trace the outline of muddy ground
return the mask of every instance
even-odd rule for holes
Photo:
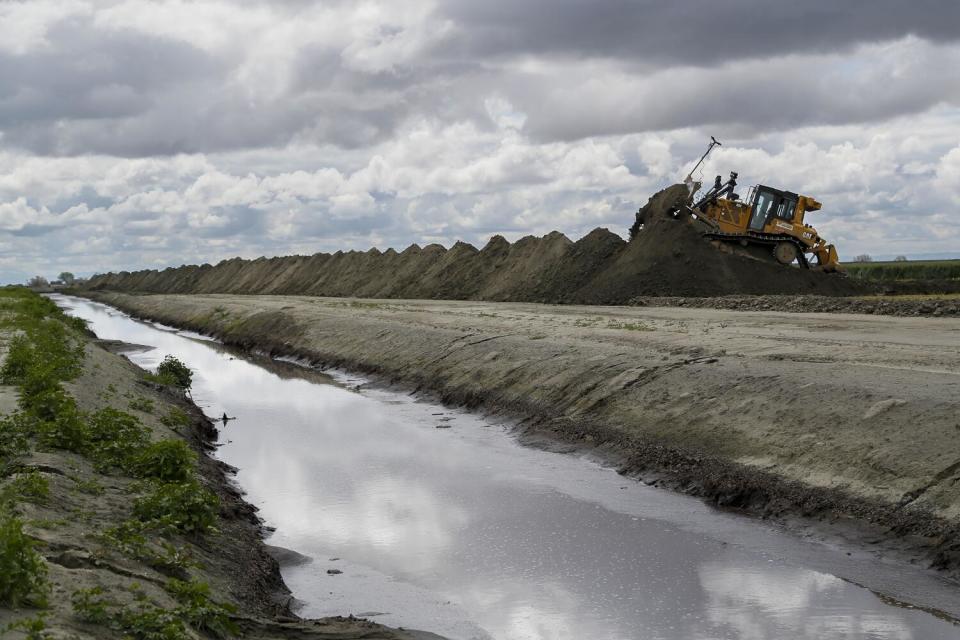
[[[134,296],[103,292],[91,296],[140,316],[208,333],[245,348],[300,356],[318,365],[346,368],[440,397],[443,401],[519,419],[525,437],[589,448],[619,462],[624,472],[713,500],[716,504],[790,522],[808,523],[875,544],[878,553],[913,558],[960,577],[960,323],[955,319],[740,311],[680,308],[559,306],[506,303],[347,300],[285,296],[179,295]]]
[[[163,586],[172,577],[209,583],[213,600],[237,606],[236,621],[248,639],[360,639],[405,640],[439,638],[433,635],[392,630],[364,620],[337,618],[309,621],[300,620],[289,610],[290,594],[282,582],[277,562],[263,543],[263,530],[252,506],[245,502],[230,480],[232,469],[206,455],[216,431],[211,423],[189,399],[165,387],[142,380],[145,373],[115,351],[130,347],[112,342],[101,342],[91,337],[86,340],[82,376],[64,386],[84,412],[111,407],[132,413],[150,429],[152,439],[184,438],[200,455],[199,471],[203,484],[218,495],[221,504],[217,532],[201,538],[176,535],[149,541],[150,548],[158,552],[163,541],[175,545],[180,556],[197,565],[183,573],[156,566],[103,539],[103,533],[129,519],[137,481],[121,474],[98,472],[87,457],[62,450],[35,451],[16,459],[0,479],[0,489],[34,471],[49,483],[49,498],[41,501],[22,501],[15,507],[24,522],[24,532],[37,543],[46,564],[51,588],[50,607],[40,612],[45,618],[45,637],[84,639],[121,638],[121,631],[81,621],[72,609],[71,596],[79,589],[99,587],[124,598],[121,603],[133,602],[136,593],[164,608],[177,606]],[[25,636],[20,631],[3,632],[9,623],[34,617],[39,611],[30,608],[10,609],[0,606],[0,635],[13,639]],[[0,417],[17,409],[17,389],[0,385]],[[164,425],[161,419],[177,411],[183,411],[188,419],[184,424]],[[11,335],[0,331],[0,358]]]
[[[623,304],[636,297],[653,295],[708,296],[743,294],[813,294],[831,296],[873,292],[877,286],[830,274],[783,266],[717,250],[686,217],[674,218],[670,212],[689,196],[685,185],[676,185],[654,195],[640,213],[646,223],[630,243],[606,229],[596,229],[575,243],[557,231],[542,237],[527,236],[512,244],[496,235],[481,250],[461,241],[448,250],[440,245],[411,246],[399,253],[393,249],[244,260],[237,258],[210,265],[106,274],[93,277],[88,284],[90,289],[166,293],[280,294],[380,298],[407,298],[597,304]]]

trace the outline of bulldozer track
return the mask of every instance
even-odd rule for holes
[[[792,238],[779,235],[750,233],[746,234],[735,234],[719,232],[708,232],[702,234],[707,238],[724,242],[734,242],[747,241],[754,244],[759,244],[773,246],[780,242],[789,242],[795,245],[797,249],[797,260],[802,268],[809,269],[810,265],[805,254],[806,248],[799,242]]]

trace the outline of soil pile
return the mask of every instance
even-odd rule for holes
[[[96,276],[89,281],[88,289],[170,293],[290,294],[341,297],[453,299],[563,303],[621,304],[641,296],[717,296],[741,294],[815,294],[833,296],[862,293],[869,286],[835,275],[779,266],[716,250],[686,219],[673,217],[670,212],[688,196],[685,185],[674,185],[654,195],[638,215],[646,223],[630,243],[605,229],[596,229],[575,243],[557,231],[542,237],[527,236],[512,244],[501,236],[494,236],[482,250],[460,241],[449,250],[435,243],[422,248],[414,244],[401,252],[372,250],[246,260],[234,258],[215,265],[185,266],[157,271],[122,272]]]

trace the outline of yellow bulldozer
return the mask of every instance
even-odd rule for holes
[[[724,184],[718,175],[713,187],[694,201],[693,197],[701,187],[691,176],[719,142],[713,137],[706,152],[684,181],[690,190],[692,203],[681,207],[703,228],[704,236],[722,248],[763,260],[773,260],[787,266],[797,261],[800,267],[832,272],[839,270],[839,258],[835,247],[821,238],[815,228],[805,222],[805,213],[821,210],[821,203],[811,197],[762,185],[752,187],[745,202],[735,192],[738,175],[735,171]]]

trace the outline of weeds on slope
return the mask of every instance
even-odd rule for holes
[[[150,432],[136,416],[108,406],[89,413],[82,411],[62,384],[78,377],[83,371],[86,323],[68,317],[49,300],[26,289],[0,289],[0,329],[13,333],[0,372],[0,383],[19,387],[18,411],[0,419],[0,533],[0,606],[47,607],[49,590],[46,562],[24,530],[16,509],[21,502],[45,503],[49,498],[49,482],[35,470],[3,482],[17,467],[15,459],[28,455],[33,449],[66,450],[88,458],[98,473],[120,474],[143,480],[133,485],[141,495],[134,500],[130,519],[104,532],[100,540],[164,573],[187,577],[196,564],[185,549],[157,539],[177,534],[199,537],[215,530],[219,508],[219,498],[201,485],[197,473],[197,454],[182,440],[151,441]],[[95,596],[108,600],[110,594],[78,593],[73,606],[77,615],[88,621],[97,620],[134,638],[188,638],[186,627],[218,636],[232,632],[231,608],[211,601],[206,583],[171,580],[168,593],[181,604],[169,610],[143,600],[134,607],[121,607],[101,616]],[[181,362],[169,356],[159,368],[156,381],[185,390],[190,388],[193,373]],[[19,622],[8,629],[40,634],[45,625],[43,616]],[[190,424],[187,415],[175,408],[160,421],[171,427]],[[101,484],[86,480],[91,496],[104,492]]]
[[[134,590],[134,603],[122,605],[101,587],[76,590],[71,597],[74,613],[83,621],[110,627],[136,640],[188,640],[194,636],[188,632],[187,627],[217,638],[236,636],[240,630],[230,617],[237,612],[233,606],[217,602],[211,598],[209,585],[201,582],[170,579],[163,588],[178,604],[172,609],[164,609],[149,602],[142,591]]]

